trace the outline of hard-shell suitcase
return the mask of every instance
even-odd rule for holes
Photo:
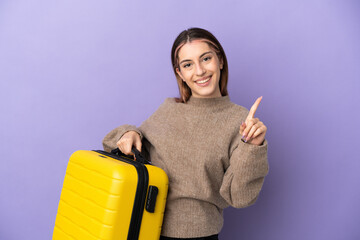
[[[158,240],[160,236],[168,188],[168,177],[162,169],[149,164],[144,164],[145,161],[137,150],[133,148],[136,157],[136,161],[124,155],[97,151],[78,150],[70,158],[67,168],[59,203],[53,235],[54,240],[78,239],[83,240],[104,239],[115,240],[133,240],[137,239],[144,240]]]

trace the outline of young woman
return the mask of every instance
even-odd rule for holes
[[[133,145],[150,159],[153,164],[163,169],[169,177],[169,190],[164,219],[161,239],[218,239],[218,235],[223,225],[223,209],[230,205],[237,208],[247,207],[255,202],[263,184],[264,178],[268,174],[266,127],[259,119],[254,116],[262,98],[258,98],[249,111],[245,108],[231,102],[227,93],[228,67],[226,56],[222,47],[216,38],[208,31],[198,28],[191,28],[180,33],[173,44],[171,56],[174,71],[179,88],[180,98],[167,98],[154,113],[137,128],[132,125],[123,125],[111,131],[103,140],[104,150],[109,151],[117,146],[124,154],[131,154],[131,149]]]

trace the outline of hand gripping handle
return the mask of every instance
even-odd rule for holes
[[[144,158],[138,150],[134,147],[132,147],[132,151],[134,154],[137,162],[139,162],[143,164],[152,164],[149,161]],[[131,155],[126,155],[119,150],[119,148],[115,148],[117,149],[114,149],[110,152],[113,154],[120,156],[130,157],[133,158],[133,156]]]

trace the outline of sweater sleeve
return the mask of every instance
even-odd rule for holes
[[[113,149],[117,148],[117,146],[116,144],[125,133],[129,131],[136,131],[140,136],[141,140],[143,139],[143,135],[141,131],[133,125],[129,125],[125,124],[127,125],[122,125],[114,129],[107,134],[104,138],[102,143],[103,143],[104,150],[107,152],[109,152]]]
[[[234,145],[230,150],[230,164],[226,170],[220,190],[221,196],[225,199],[227,203],[236,208],[242,208],[254,204],[263,185],[264,179],[268,172],[267,149],[268,144],[266,139],[263,144],[259,146],[243,142],[239,133],[234,140]]]
[[[127,125],[129,124],[122,125],[114,129],[105,136],[103,140],[103,146],[105,151],[109,152],[113,149],[117,148],[116,144],[125,133],[129,131],[135,131],[139,134],[142,141],[146,138],[146,126],[151,125],[153,125],[150,123],[157,122],[159,117],[160,116],[165,114],[163,113],[168,113],[169,108],[170,110],[170,106],[169,104],[174,102],[174,99],[170,98],[167,98],[151,116],[147,119],[137,128],[136,126],[132,125]],[[143,149],[141,150],[145,150],[147,149]],[[143,147],[145,147],[144,144]]]

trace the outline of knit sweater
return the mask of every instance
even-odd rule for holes
[[[231,102],[228,96],[216,98],[197,98],[191,97],[187,103],[178,103],[172,98],[167,98],[154,113],[137,128],[132,125],[123,125],[113,130],[105,136],[103,142],[104,150],[108,151],[117,147],[116,142],[128,131],[133,130],[139,133],[143,146],[142,152],[151,160],[154,165],[163,169],[169,177],[169,189],[165,212],[162,232],[163,236],[179,238],[190,238],[207,236],[219,233],[223,225],[223,209],[230,205],[236,208],[247,207],[255,202],[263,185],[264,178],[268,173],[267,150],[267,141],[258,146],[243,142],[239,133],[241,123],[248,115],[248,109]]]

